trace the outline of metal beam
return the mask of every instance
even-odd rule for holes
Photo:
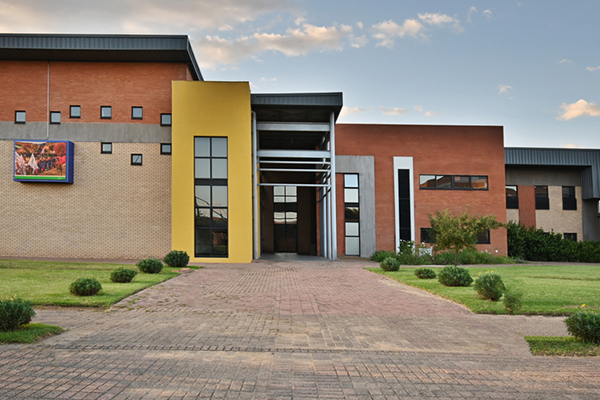
[[[300,164],[321,165],[328,165],[331,163],[328,161],[291,161],[286,160],[282,162],[283,161],[275,160],[260,160],[259,163],[262,164],[283,164],[281,163],[290,164]]]
[[[258,150],[258,157],[279,158],[331,158],[331,152],[326,150]]]
[[[258,186],[277,186],[298,187],[327,187],[330,185],[326,184],[299,184],[293,183],[289,184],[279,183],[258,183],[257,187]]]
[[[320,172],[327,172],[330,170],[326,169],[302,169],[282,168],[258,168],[258,171],[280,172],[306,172],[310,173],[311,172],[315,173]]]
[[[252,168],[253,190],[253,259],[259,259],[259,247],[260,239],[259,234],[258,189],[258,174],[257,169],[258,165],[257,152],[258,147],[257,144],[256,117],[256,113],[252,111]]]
[[[274,122],[257,122],[257,131],[271,131],[294,132],[329,132],[330,127],[329,123],[296,123]]]
[[[330,151],[332,155],[331,160],[331,173],[330,171],[331,178],[330,182],[331,188],[331,207],[332,211],[331,220],[332,249],[331,260],[337,260],[337,216],[336,207],[337,203],[336,198],[336,178],[335,155],[335,115],[332,111],[330,115],[330,123],[331,127],[330,132]]]

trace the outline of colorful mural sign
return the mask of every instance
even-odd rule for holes
[[[14,180],[22,182],[48,182],[73,183],[73,157],[74,159],[73,143],[68,141],[25,141],[22,140],[14,142],[14,158],[13,162]]]

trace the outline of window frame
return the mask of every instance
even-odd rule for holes
[[[160,154],[163,155],[172,155],[172,143],[161,143],[160,146]],[[165,146],[169,146],[168,149],[168,150],[169,151],[165,150]]]
[[[360,218],[360,177],[359,173],[343,173],[344,195],[344,223],[345,255],[350,256],[361,256],[361,238],[360,233],[361,229]],[[358,253],[349,253],[347,244],[349,239],[356,239],[358,240]],[[346,189],[352,190],[356,189],[357,195],[356,202],[348,202],[346,198]],[[347,218],[349,210],[358,210],[357,221],[352,220],[348,221]],[[357,235],[349,234],[347,228],[348,224],[357,224]],[[356,184],[348,182],[350,177],[356,180]]]
[[[17,124],[25,124],[26,122],[26,111],[24,110],[15,110],[15,119],[14,123]],[[22,115],[22,119],[18,117],[20,117],[20,115]]]
[[[50,111],[49,119],[49,123],[54,125],[58,125],[61,124],[61,112],[59,111]],[[58,116],[58,122],[54,121],[53,119],[57,114]]]
[[[562,209],[565,210],[577,210],[577,205],[576,190],[575,186],[562,186]],[[565,196],[565,189],[569,190],[568,196]]]
[[[549,189],[547,185],[534,185],[535,195],[535,210],[549,210],[550,208],[549,193]],[[538,189],[545,189],[545,193],[539,193]]]
[[[172,126],[172,114],[170,113],[161,113],[160,116],[160,126]],[[163,123],[163,117],[165,117],[168,116],[169,118],[169,122],[167,123]]]
[[[80,119],[81,117],[81,106],[79,105],[70,105],[69,112],[69,118],[74,119]],[[74,115],[73,111],[75,110],[78,110],[78,115]]]
[[[566,231],[563,235],[564,240],[571,240],[577,242],[578,240],[577,233],[566,233]]]
[[[485,191],[489,190],[489,175],[474,175],[454,174],[456,175],[448,174],[419,174],[419,190],[448,190],[471,191]],[[481,178],[485,178],[485,188],[478,188],[474,187],[474,178],[478,179]],[[457,186],[457,178],[469,178],[469,187],[465,187]],[[435,186],[424,186],[424,184],[428,183],[433,182]],[[423,179],[427,177],[432,177],[424,182]]]
[[[519,196],[518,185],[507,185],[505,186],[506,196],[506,208],[509,209],[519,209]],[[514,188],[515,196],[509,196],[508,192],[509,188]]]
[[[132,106],[131,109],[131,119],[134,120],[143,120],[143,107],[141,106]],[[140,112],[140,116],[136,116],[134,112],[138,111]]]
[[[100,119],[112,119],[112,106],[100,106]],[[108,110],[109,112],[109,116],[104,116],[104,110]]]
[[[101,142],[101,154],[112,154],[113,152],[113,143],[111,142]],[[111,147],[110,148],[109,150],[105,150],[105,146],[107,145]]]
[[[139,153],[131,153],[130,157],[131,161],[131,164],[129,165],[136,166],[142,166],[143,164],[143,154]],[[138,158],[139,156],[139,160]]]

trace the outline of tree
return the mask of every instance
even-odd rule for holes
[[[458,216],[453,214],[447,209],[443,211],[436,211],[434,215],[429,214],[428,216],[435,235],[436,250],[451,250],[454,254],[454,263],[457,264],[459,252],[464,249],[474,249],[477,241],[478,234],[504,226],[504,224],[496,220],[494,215],[483,216],[479,215],[469,215],[468,208]]]

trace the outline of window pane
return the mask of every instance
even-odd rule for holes
[[[211,202],[210,193],[210,186],[196,186],[195,189],[195,203],[196,207],[204,207],[209,206]]]
[[[212,159],[212,178],[215,179],[227,179],[227,159]]]
[[[346,222],[345,227],[345,235],[348,236],[359,236],[359,223],[355,222]]]
[[[227,228],[227,218],[228,216],[227,209],[220,209],[216,208],[218,209],[213,209],[213,213],[212,217],[213,227],[218,228]]]
[[[435,188],[435,184],[436,180],[434,175],[420,175],[420,187],[423,188]]]
[[[202,179],[206,179],[210,178],[210,159],[195,159],[195,178]]]
[[[212,138],[212,157],[227,157],[227,138]]]
[[[284,196],[285,194],[285,187],[280,186],[276,186],[272,189],[274,190],[274,195],[277,196]]]
[[[101,153],[106,153],[108,154],[112,153],[112,143],[102,143],[101,146]]]
[[[286,223],[289,224],[293,224],[297,223],[297,213],[295,212],[289,212],[289,211],[285,213]]]
[[[535,186],[535,196],[538,197],[548,197],[548,187],[546,186]]]
[[[79,106],[70,106],[70,117],[73,118],[80,118],[81,116],[81,107]]]
[[[61,113],[59,112],[51,112],[50,115],[50,123],[55,124],[59,124],[61,121]]]
[[[285,197],[283,196],[274,196],[274,202],[277,203],[284,203],[285,201]]]
[[[112,110],[110,106],[104,106],[102,107],[101,108],[101,118],[111,118],[112,114]]]
[[[450,175],[446,175],[442,176],[436,176],[436,187],[439,188],[451,188],[452,182],[452,176]]]
[[[168,126],[170,126],[172,123],[171,114],[161,114],[161,125]]]
[[[285,198],[285,202],[288,203],[297,203],[297,197],[295,196],[286,196]]]
[[[569,197],[574,198],[575,196],[575,187],[571,186],[563,186],[562,189],[563,194],[563,198],[567,198]]]
[[[345,221],[348,222],[359,222],[359,208],[355,207],[346,207],[345,210]]]
[[[357,237],[347,237],[345,238],[346,250],[346,255],[354,255],[359,256],[360,254],[359,238]]]
[[[358,203],[359,201],[358,189],[344,189],[344,202],[347,203]]]
[[[132,107],[132,119],[142,119],[143,117],[143,108],[141,107]]]
[[[211,254],[211,231],[207,229],[196,229],[196,236],[195,251],[196,255],[201,256],[206,256]]]
[[[274,221],[276,224],[279,223],[284,223],[285,221],[285,212],[274,212]]]
[[[213,186],[212,189],[212,206],[226,207],[228,202],[227,199],[227,195],[228,187],[226,186]]]
[[[471,178],[472,188],[475,189],[487,189],[488,187],[488,180],[486,176],[472,176]]]
[[[351,187],[358,188],[358,174],[345,174],[344,177],[344,186],[347,187]]]
[[[196,208],[195,219],[195,225],[197,228],[200,227],[209,227],[210,225],[210,210],[207,208]]]
[[[223,255],[221,256],[227,255],[228,251],[228,231],[225,229],[214,229],[213,232],[213,242],[212,251],[214,255]]]
[[[15,114],[15,122],[21,123],[25,123],[26,121],[26,112],[24,111],[16,111]]]
[[[198,157],[210,157],[210,138],[206,137],[196,137],[195,140],[195,156]]]
[[[454,179],[454,184],[456,188],[461,188],[470,189],[471,187],[470,177],[468,176],[455,176]]]
[[[509,197],[518,197],[517,188],[517,186],[506,186],[506,196]]]
[[[293,186],[288,186],[290,187],[285,187],[285,192],[286,196],[296,196],[297,194],[297,187]]]

